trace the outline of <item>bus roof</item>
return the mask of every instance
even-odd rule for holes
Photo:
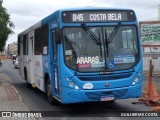
[[[28,33],[30,31],[32,31],[48,23],[53,20],[59,16],[59,13],[62,13],[64,11],[77,11],[82,10],[80,11],[89,10],[132,10],[134,12],[132,9],[128,9],[116,8],[102,7],[82,7],[78,8],[72,8],[60,9],[54,12],[41,20],[37,23],[25,30],[18,35],[18,37],[22,35],[24,35]]]
[[[72,8],[60,9],[57,11],[68,11],[81,10],[133,10],[131,9],[126,9],[128,8],[124,9],[126,8],[121,9],[123,8],[118,8],[104,7],[94,7],[90,6],[88,7],[84,7],[76,8]]]

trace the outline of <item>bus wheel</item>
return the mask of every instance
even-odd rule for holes
[[[57,100],[53,98],[52,93],[52,89],[49,77],[47,81],[46,91],[49,103],[53,105],[55,105],[59,102]]]

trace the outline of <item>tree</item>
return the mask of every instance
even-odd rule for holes
[[[8,38],[9,35],[12,34],[13,34],[13,30],[12,30],[14,27],[14,25],[12,21],[10,21],[10,16],[7,12],[7,11],[2,5],[2,0],[0,0],[0,51],[3,51],[6,44],[6,42]]]

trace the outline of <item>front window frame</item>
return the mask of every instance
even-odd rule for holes
[[[102,71],[82,71],[78,69],[73,69],[70,65],[69,67],[66,63],[65,56],[65,51],[64,36],[64,29],[67,28],[79,28],[82,26],[71,26],[73,27],[69,26],[66,26],[62,28],[62,37],[63,51],[64,62],[67,67],[77,72],[87,73],[92,72],[113,72],[113,71],[113,70],[107,70],[109,69],[104,68],[106,69]],[[120,71],[125,70],[131,69],[135,66],[137,65],[140,60],[140,50],[139,45],[140,47],[139,43],[140,45],[139,40],[140,42],[138,35],[139,37],[138,33],[138,29],[136,25],[132,24],[133,25],[120,25],[123,26],[131,26],[135,27],[135,36],[136,34],[135,38],[137,43],[137,57],[138,55],[137,59],[139,60],[135,60],[134,65],[131,66],[133,67],[128,68],[115,70],[114,71]],[[100,32],[104,32],[100,35],[102,35],[101,40],[102,38],[103,45],[101,46],[104,46],[104,51],[103,51],[105,55],[106,51],[105,48],[106,46],[104,45],[105,41],[104,28],[107,27],[114,27],[114,25],[110,26],[105,25],[103,26],[88,26],[89,28],[94,27],[98,27],[103,30]],[[105,59],[107,59],[108,58],[104,56]],[[105,67],[106,65],[106,60],[105,61]]]

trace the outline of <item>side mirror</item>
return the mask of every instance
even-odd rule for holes
[[[61,43],[60,34],[60,29],[56,29],[55,32],[55,40],[56,44],[60,44]]]

